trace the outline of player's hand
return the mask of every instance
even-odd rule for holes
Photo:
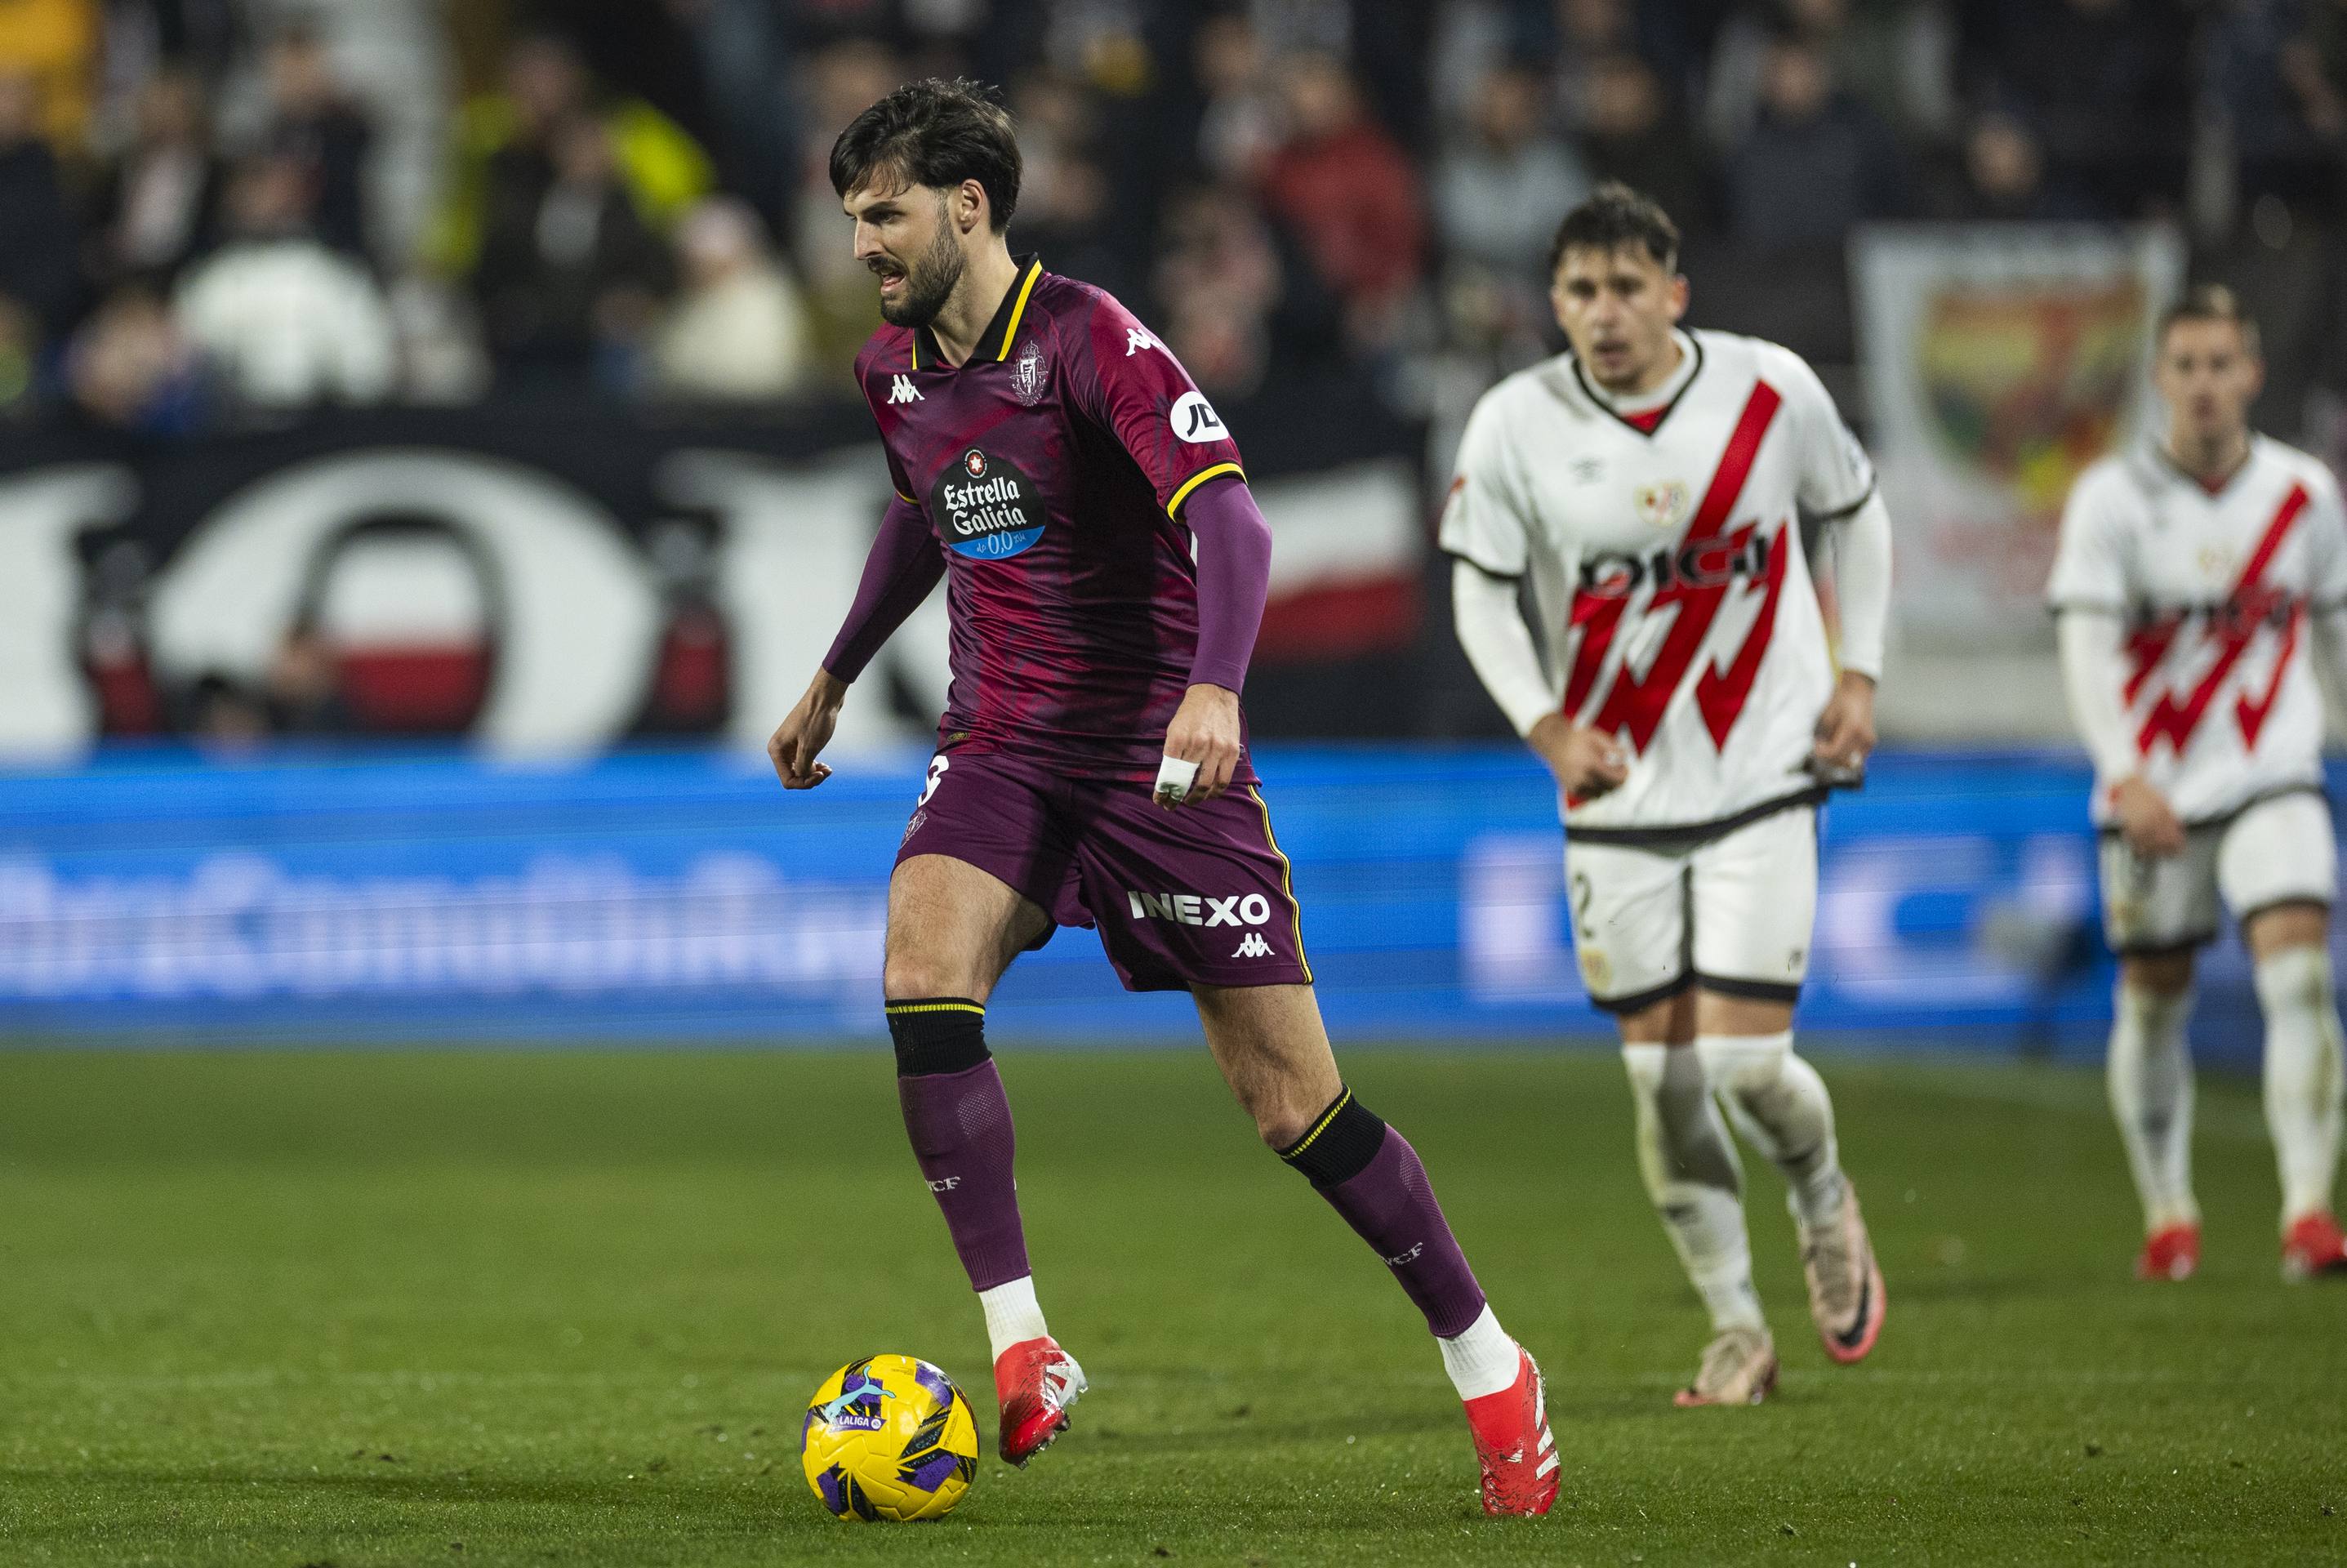
[[[1813,771],[1827,783],[1861,778],[1866,761],[1878,741],[1874,717],[1875,682],[1871,677],[1853,671],[1841,671],[1835,691],[1816,725],[1812,759]]]
[[[1614,738],[1597,730],[1575,724],[1559,712],[1539,719],[1526,737],[1528,744],[1547,764],[1568,797],[1580,801],[1604,795],[1627,780],[1629,754]]]
[[[796,790],[813,788],[832,775],[830,767],[815,760],[832,736],[848,687],[826,671],[819,671],[808,689],[771,737],[765,750],[784,789]]]
[[[2147,858],[2166,858],[2182,854],[2187,845],[2185,827],[2164,795],[2138,774],[2121,781],[2111,791],[2110,802],[2122,838],[2135,854]]]
[[[1164,737],[1164,755],[1198,764],[1194,781],[1179,799],[1163,790],[1153,796],[1156,804],[1168,808],[1204,804],[1224,794],[1230,784],[1241,751],[1240,707],[1237,693],[1218,685],[1201,683],[1189,686]]]

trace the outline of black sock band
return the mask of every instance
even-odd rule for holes
[[[886,1011],[900,1078],[950,1073],[975,1068],[991,1058],[984,1040],[984,1007],[968,998],[940,997],[887,1001]]]
[[[1384,1141],[1388,1124],[1357,1101],[1346,1087],[1297,1142],[1278,1152],[1281,1159],[1306,1175],[1315,1188],[1324,1190],[1338,1185],[1362,1172],[1376,1156]]]

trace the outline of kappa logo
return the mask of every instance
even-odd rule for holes
[[[1231,956],[1235,958],[1259,958],[1273,956],[1273,950],[1259,932],[1249,932]]]
[[[1127,896],[1131,917],[1163,919],[1194,927],[1259,926],[1269,920],[1271,912],[1267,899],[1261,893],[1221,897],[1179,893],[1153,894],[1128,889]]]
[[[1136,326],[1127,329],[1126,358],[1144,350],[1162,350],[1163,344],[1145,328]]]
[[[922,394],[914,387],[908,375],[899,374],[893,376],[890,391],[887,400],[889,405],[908,404],[915,401],[926,401]]]

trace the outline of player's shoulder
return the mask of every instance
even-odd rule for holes
[[[2087,464],[2072,483],[2065,515],[2075,517],[2091,515],[2114,519],[2147,518],[2165,478],[2147,451],[2121,450],[2109,453]]]
[[[1704,357],[1706,371],[1717,371],[1721,382],[1746,380],[1766,382],[1785,396],[1797,399],[1831,401],[1814,368],[1798,352],[1765,338],[1712,329],[1698,329],[1688,333]]]
[[[2315,456],[2268,436],[2258,434],[2252,436],[2251,460],[2276,470],[2280,476],[2304,486],[2315,498],[2337,504],[2340,493],[2337,478],[2328,465]]]
[[[1038,273],[1026,306],[1030,320],[1039,325],[1048,324],[1061,339],[1090,344],[1104,332],[1122,340],[1127,331],[1142,326],[1137,316],[1111,292],[1094,284],[1044,270]]]
[[[1579,383],[1570,354],[1562,354],[1524,367],[1501,379],[1483,393],[1471,411],[1469,427],[1485,439],[1502,438],[1520,430],[1528,421],[1552,420],[1560,415],[1575,419],[1588,418],[1602,411]]]
[[[870,334],[858,351],[855,363],[855,373],[860,385],[869,386],[869,377],[873,374],[912,370],[914,333],[910,328],[884,323]]]

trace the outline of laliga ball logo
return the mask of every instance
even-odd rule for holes
[[[903,1355],[881,1355],[848,1364],[821,1384],[807,1407],[802,1435],[802,1468],[812,1490],[833,1516],[844,1520],[904,1522],[938,1519],[957,1506],[977,1473],[978,1442],[974,1414],[966,1398],[940,1368]]]

